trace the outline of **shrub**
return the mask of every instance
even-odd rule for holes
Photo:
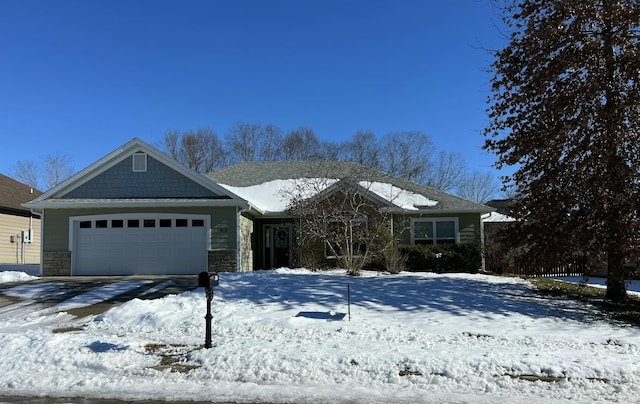
[[[444,244],[442,245],[405,245],[400,247],[400,252],[407,257],[406,267],[408,271],[417,272],[457,272],[476,273],[481,267],[481,255],[480,250],[477,246],[470,244],[462,244],[448,245]]]
[[[385,270],[392,274],[397,274],[401,272],[406,269],[408,257],[399,250],[401,249],[391,246],[389,246],[383,250],[383,266]]]

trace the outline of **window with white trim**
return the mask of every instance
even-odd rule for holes
[[[146,172],[147,170],[147,154],[143,152],[137,152],[132,155],[133,164],[133,172]]]
[[[459,240],[458,218],[429,218],[427,219],[412,219],[412,241],[414,245],[425,244],[456,244]]]

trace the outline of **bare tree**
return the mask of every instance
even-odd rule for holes
[[[196,130],[191,130],[181,133],[176,130],[167,131],[164,136],[162,141],[159,146],[173,158],[192,169],[201,173],[212,171],[226,166],[226,152],[223,144],[214,130],[207,128],[199,128]]]
[[[29,160],[27,161],[19,161],[12,166],[8,174],[13,178],[36,189],[40,189],[41,175],[41,169],[39,165],[34,161]]]
[[[193,131],[188,131],[181,136],[181,155],[183,159],[183,163],[193,170],[200,172],[203,161],[202,150],[203,152],[203,143],[201,138]]]
[[[43,159],[44,165],[45,184],[47,189],[55,186],[73,174],[74,170],[73,160],[69,154],[61,154],[58,152],[45,155]]]
[[[381,153],[378,141],[376,136],[372,131],[362,130],[358,130],[353,136],[351,140],[345,143],[344,147],[345,151],[345,160],[349,160],[364,166],[376,169],[381,169]]]
[[[442,150],[432,162],[432,169],[427,177],[426,185],[433,187],[442,191],[447,192],[459,188],[465,183],[465,179],[467,168],[463,155],[460,153],[449,153]]]
[[[230,163],[232,164],[250,161],[258,161],[260,140],[262,133],[261,125],[256,123],[252,124],[240,121],[230,128],[225,138],[229,154]]]
[[[259,151],[258,158],[262,161],[278,161],[282,159],[282,148],[283,140],[281,128],[267,123],[261,130],[259,142]]]
[[[160,145],[161,148],[167,152],[170,156],[176,160],[181,161],[180,150],[181,152],[180,141],[180,132],[176,130],[170,130],[166,132]]]
[[[363,166],[361,172],[353,171],[350,176],[339,180],[332,178],[339,169],[332,167],[332,162],[327,162],[319,169],[318,178],[308,178],[295,181],[291,188],[286,190],[283,194],[289,202],[289,213],[300,218],[301,244],[312,247],[303,251],[309,253],[324,251],[324,255],[318,260],[333,259],[340,266],[346,269],[348,274],[358,276],[365,265],[376,259],[384,261],[383,253],[393,244],[393,237],[391,233],[391,215],[384,209],[392,205],[384,203],[376,192],[381,192],[379,188],[383,187],[386,198],[394,199],[392,193],[399,190],[390,185],[371,181],[362,181],[361,176],[371,179],[371,175],[365,175]]]
[[[210,172],[224,167],[227,163],[227,154],[224,145],[216,133],[211,129],[205,128],[201,128],[196,131],[196,134],[201,141],[202,147],[202,162],[200,171],[204,173]]]
[[[320,142],[312,129],[307,127],[301,127],[292,131],[291,131],[285,136],[283,144],[283,159],[289,161],[303,161],[316,160],[321,158],[322,154],[318,152],[320,148]]]
[[[73,174],[74,170],[74,165],[71,156],[67,154],[62,154],[57,151],[40,157],[40,162],[29,161],[17,162],[10,171],[13,178],[28,185],[37,189],[49,189],[57,185]]]
[[[474,171],[464,176],[461,183],[457,188],[456,194],[465,199],[478,203],[484,203],[490,200],[500,189],[500,185],[494,176],[489,172]]]
[[[432,167],[430,159],[434,151],[434,147],[430,137],[422,132],[416,131],[411,131],[407,132],[394,132],[385,136],[382,141],[382,149],[384,153],[382,157],[382,167],[387,173],[415,182],[423,184],[427,181],[428,175]]]

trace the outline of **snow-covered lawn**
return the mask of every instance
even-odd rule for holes
[[[590,402],[599,401],[636,402],[640,394],[640,329],[602,321],[593,308],[572,301],[535,295],[532,285],[520,279],[466,274],[434,274],[368,275],[358,278],[346,277],[342,271],[315,273],[303,270],[282,269],[266,272],[221,274],[213,302],[213,349],[204,349],[206,300],[203,289],[154,300],[133,300],[96,317],[75,319],[62,312],[38,311],[25,307],[0,310],[0,395],[42,395],[99,398],[229,401],[239,402],[352,403],[496,403]],[[348,314],[347,287],[351,290],[351,320]]]

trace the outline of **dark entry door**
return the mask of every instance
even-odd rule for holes
[[[290,236],[290,228],[286,226],[269,226],[265,226],[265,256],[264,254],[265,260],[264,265],[265,269],[269,269],[289,266]]]

